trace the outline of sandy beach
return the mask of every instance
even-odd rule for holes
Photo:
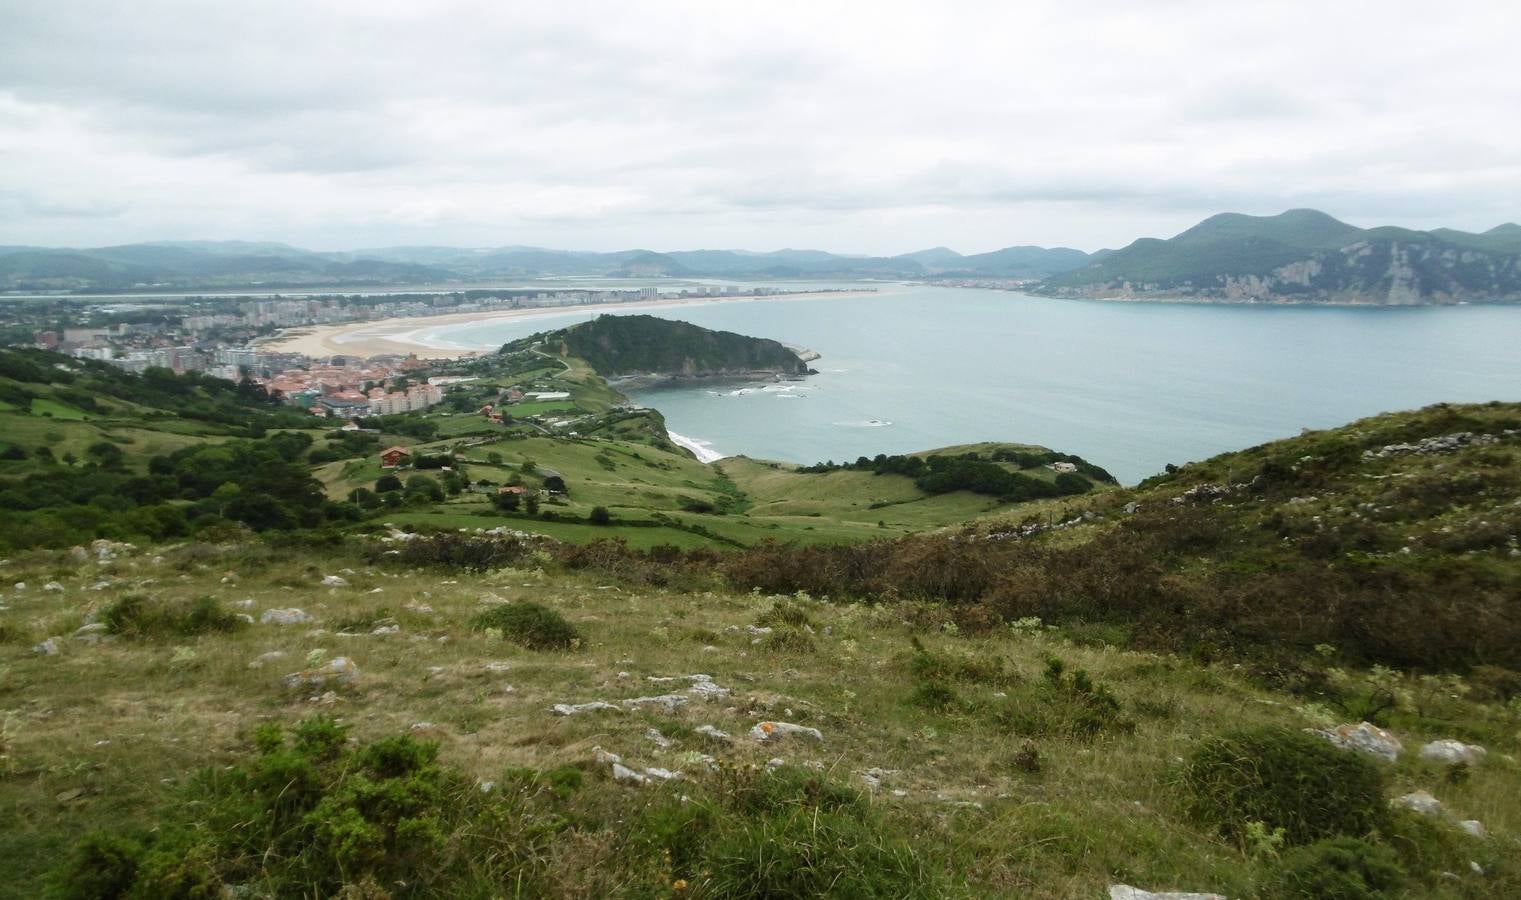
[[[581,312],[622,311],[723,303],[841,298],[871,295],[872,291],[823,291],[764,296],[681,298],[619,303],[585,304],[476,312],[450,313],[288,329],[257,344],[262,350],[300,353],[313,357],[340,355],[365,357],[396,354],[438,359],[455,358],[473,353],[495,349],[495,345],[475,348],[455,346],[439,347],[418,339],[417,332],[443,325],[511,319],[527,319]]]

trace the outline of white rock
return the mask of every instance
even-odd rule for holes
[[[1198,892],[1173,892],[1169,891],[1159,892],[1149,891],[1123,884],[1110,885],[1109,892],[1110,900],[1227,900],[1224,896],[1216,893]]]
[[[863,781],[873,788],[878,788],[890,775],[897,774],[897,770],[889,770],[879,767],[873,767],[863,772],[859,773]]]
[[[766,742],[777,741],[794,735],[806,738],[817,743],[823,743],[823,735],[818,729],[786,722],[772,721],[764,721],[755,725],[750,731],[750,736],[757,741]]]
[[[629,708],[657,705],[665,707],[669,711],[673,711],[688,702],[690,698],[681,694],[668,694],[664,695],[632,698],[621,701],[622,705]]]
[[[638,785],[642,785],[646,783],[648,779],[643,775],[628,768],[620,763],[616,762],[612,764],[612,772],[614,780],[618,782],[629,783]]]
[[[266,624],[287,625],[307,623],[313,621],[312,617],[299,608],[272,608],[264,611],[260,617],[260,622]]]
[[[595,760],[601,765],[618,764],[622,763],[622,756],[605,750],[599,745],[592,747]]]
[[[51,637],[31,647],[34,653],[50,656],[59,654],[59,646],[57,637]]]
[[[667,749],[672,745],[672,741],[661,733],[658,729],[651,727],[646,730],[645,737],[662,749]]]
[[[262,668],[265,663],[277,660],[282,659],[287,655],[284,651],[274,650],[261,654],[253,660],[248,663],[248,668],[253,669]]]
[[[1449,739],[1445,739],[1426,743],[1419,752],[1422,759],[1447,765],[1477,765],[1485,759],[1487,752],[1482,746],[1466,744],[1460,741]]]
[[[103,623],[90,623],[82,626],[73,633],[72,637],[77,640],[98,641],[100,637],[108,632],[108,626]]]
[[[344,578],[337,575],[325,575],[321,581],[321,585],[329,587],[349,587],[349,582]]]
[[[1460,829],[1474,837],[1480,838],[1484,838],[1487,833],[1482,823],[1478,820],[1463,820],[1458,823]]]
[[[52,592],[59,593],[64,592],[65,588],[64,585],[56,581],[50,581],[44,585],[43,590],[46,592]]]
[[[1397,806],[1409,809],[1421,815],[1438,816],[1443,813],[1443,804],[1427,791],[1419,790],[1394,799],[1391,803]]]
[[[694,729],[696,733],[717,741],[726,742],[733,740],[731,735],[709,724],[705,724],[699,726]]]
[[[769,773],[786,765],[785,760],[781,758],[770,758],[765,765],[765,770]]]
[[[710,680],[697,682],[687,689],[688,694],[707,700],[713,700],[727,697],[730,693],[729,689],[723,687]]]
[[[239,620],[250,625],[255,624],[255,620],[252,615],[245,613],[238,613],[234,616]]]
[[[27,584],[24,582],[16,582],[13,586],[14,591],[19,593],[27,590]]]
[[[512,668],[510,663],[503,661],[496,661],[485,664],[486,671],[494,673],[498,673],[507,671]]]
[[[1368,722],[1363,722],[1356,725],[1344,724],[1332,730],[1306,729],[1311,733],[1324,737],[1340,748],[1354,750],[1378,757],[1389,762],[1395,762],[1403,749],[1401,742],[1390,733]]]
[[[358,666],[350,658],[339,656],[332,659],[323,665],[287,675],[283,680],[286,686],[292,688],[307,686],[321,687],[331,684],[347,684],[357,679],[360,673]]]
[[[586,712],[602,710],[621,711],[619,707],[614,704],[603,701],[593,701],[588,703],[574,704],[556,704],[550,709],[555,715],[568,716]]]
[[[644,774],[650,779],[656,779],[664,781],[670,781],[680,779],[680,773],[670,771],[662,768],[648,767],[644,770]]]
[[[400,633],[401,630],[399,625],[392,624],[378,626],[369,633],[373,636],[380,636]]]

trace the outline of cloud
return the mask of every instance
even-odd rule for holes
[[[1152,4],[981,3],[773,4],[744,8],[703,3],[269,2],[254,7],[159,0],[95,8],[0,2],[0,197],[8,196],[0,242],[79,245],[177,237],[280,239],[326,249],[391,243],[548,244],[585,248],[800,245],[885,254],[945,243],[970,252],[1023,242],[1115,247],[1141,234],[1171,234],[1222,208],[1261,213],[1310,204],[1356,222],[1482,228],[1517,216],[1521,171],[1512,161],[1521,126],[1503,112],[1521,104],[1521,86],[1504,67],[1521,11],[1506,3],[1453,3],[1437,18],[1401,3],[1279,4],[1257,8],[1182,0]]]

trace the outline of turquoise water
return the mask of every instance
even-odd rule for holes
[[[810,463],[985,440],[1029,442],[1083,455],[1130,483],[1179,463],[1382,412],[1446,401],[1521,400],[1521,307],[1481,306],[1387,309],[1223,306],[1055,300],[997,291],[886,285],[879,294],[845,298],[739,301],[638,311],[806,346],[820,352],[819,374],[797,385],[658,389],[636,392],[634,400],[663,411],[672,430],[719,452]],[[494,347],[514,338],[589,317],[584,313],[428,328],[418,336],[464,346]]]

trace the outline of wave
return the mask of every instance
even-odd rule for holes
[[[692,452],[701,463],[710,463],[725,457],[727,455],[714,449],[708,442],[698,439],[690,438],[668,430],[667,434],[672,442]]]
[[[870,419],[866,420],[837,422],[830,423],[837,427],[855,427],[864,428],[889,427],[893,425],[892,421],[877,419]]]

